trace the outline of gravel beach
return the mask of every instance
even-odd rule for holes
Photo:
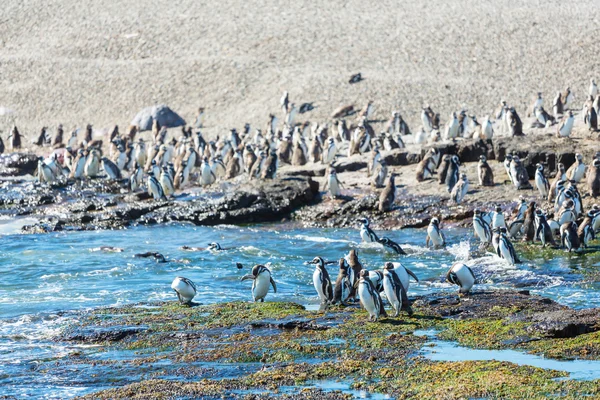
[[[182,0],[174,1],[30,1],[6,0],[0,8],[0,106],[12,109],[18,125],[27,136],[33,136],[44,125],[54,129],[59,122],[67,129],[92,123],[96,129],[127,125],[140,108],[164,102],[192,123],[198,106],[206,107],[206,134],[215,135],[248,122],[263,128],[269,112],[279,112],[278,102],[282,92],[288,89],[292,103],[313,102],[315,109],[297,119],[324,122],[338,105],[352,103],[361,108],[370,98],[375,104],[375,119],[387,119],[392,109],[399,109],[410,125],[418,128],[420,107],[428,103],[446,120],[448,114],[463,107],[480,117],[491,112],[503,98],[523,114],[536,92],[542,91],[548,103],[557,91],[570,86],[581,105],[591,77],[599,71],[598,13],[591,12],[598,6],[594,1],[567,2],[553,1],[429,1],[425,3],[330,1],[324,4],[306,1],[286,2],[275,0],[238,2],[229,0],[214,2]],[[348,84],[349,75],[360,71],[365,79],[353,85]],[[6,137],[10,118],[0,116],[0,128]]]

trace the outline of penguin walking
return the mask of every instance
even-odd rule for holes
[[[319,297],[321,304],[322,308],[326,309],[328,305],[332,303],[333,299],[333,289],[331,281],[328,273],[326,269],[324,260],[320,257],[316,257],[309,263],[315,266],[315,270],[313,274],[313,283]]]
[[[577,224],[573,221],[563,223],[560,228],[561,244],[568,252],[579,249],[580,245],[580,241],[577,232]]]
[[[477,236],[480,239],[481,245],[486,245],[490,244],[492,239],[492,235],[491,228],[486,220],[484,219],[481,211],[476,209],[473,216],[473,228]]]
[[[370,222],[367,218],[364,218],[359,221],[363,224],[362,225],[360,231],[360,235],[363,241],[367,243],[376,242],[380,241],[378,237],[375,233],[369,226]]]
[[[153,198],[155,201],[160,200],[166,200],[166,198],[161,185],[158,180],[154,175],[153,171],[150,171],[148,174],[147,188],[148,192]]]
[[[515,252],[514,247],[512,243],[508,237],[506,228],[500,228],[500,232],[498,246],[498,255],[502,258],[506,260],[509,264],[514,265],[520,263],[520,261]]]
[[[338,276],[335,283],[334,287],[333,304],[340,303],[343,305],[347,305],[347,301],[350,299],[353,289],[353,271],[348,264],[344,258],[340,258],[339,263],[339,269]]]
[[[540,195],[543,199],[547,199],[550,189],[550,185],[548,180],[544,174],[544,168],[542,164],[538,163],[536,164],[535,183],[537,188]]]
[[[431,241],[432,247],[437,248],[444,247],[446,243],[445,242],[445,238],[443,233],[440,227],[438,218],[434,217],[431,220],[427,229],[426,247],[429,247],[429,244]]]
[[[491,168],[487,162],[487,158],[483,155],[480,155],[480,159],[478,165],[478,170],[479,186],[494,186],[494,179],[493,172]]]
[[[197,292],[197,288],[194,282],[184,277],[177,277],[172,281],[171,287],[176,293],[179,301],[183,304],[190,304],[195,296]]]
[[[397,274],[394,265],[390,262],[386,262],[384,266],[383,275],[383,286],[386,297],[394,309],[395,311],[394,317],[397,317],[402,309],[406,309],[409,315],[413,315],[413,312],[408,299],[406,287],[404,287]]]
[[[402,255],[406,255],[406,253],[397,243],[386,237],[383,237],[378,239],[378,243],[382,244],[386,249],[389,249],[397,254]]]
[[[463,173],[460,180],[456,184],[452,190],[450,197],[452,201],[456,204],[460,204],[468,192],[469,186],[467,175]]]
[[[363,269],[360,273],[360,277],[358,285],[358,292],[361,304],[369,314],[369,321],[377,321],[379,317],[386,317],[387,315],[385,311],[381,297],[369,277],[369,271]]]
[[[450,162],[449,164],[445,182],[446,184],[448,193],[451,193],[453,188],[459,180],[460,175],[459,172],[459,160],[458,156],[454,155],[450,157]]]
[[[241,278],[241,282],[242,281],[250,279],[253,280],[252,289],[251,289],[254,301],[255,302],[263,302],[268,292],[270,286],[272,286],[275,294],[277,291],[276,284],[272,277],[270,269],[263,265],[255,265],[252,269],[251,274],[245,275]]]
[[[474,285],[476,281],[475,275],[470,267],[465,264],[460,262],[455,262],[451,267],[448,272],[446,276],[446,281],[455,285],[459,286],[459,293],[464,294],[468,294]]]
[[[390,176],[386,186],[380,195],[378,208],[380,212],[386,212],[391,210],[394,204],[396,197],[396,187],[395,182],[396,174],[392,173]]]

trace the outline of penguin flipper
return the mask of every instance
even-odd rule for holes
[[[419,280],[417,276],[409,269],[405,267],[405,269],[409,275],[413,277],[417,283],[418,281],[419,283]]]
[[[270,283],[272,286],[275,294],[277,291],[277,289],[276,284],[272,277],[270,277]]]
[[[426,241],[426,247],[429,247],[430,236],[428,235],[427,234]]]

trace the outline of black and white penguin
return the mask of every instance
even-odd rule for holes
[[[451,192],[450,197],[452,201],[456,204],[460,204],[466,195],[469,189],[469,184],[468,180],[467,175],[463,173],[460,180],[455,184]]]
[[[483,155],[480,155],[480,159],[478,165],[478,170],[479,186],[494,186],[494,179],[493,172],[491,168],[487,162],[487,158]]]
[[[102,166],[107,175],[109,179],[115,180],[119,180],[122,178],[121,173],[121,171],[117,165],[106,157],[102,157],[101,162],[102,160]]]
[[[154,175],[153,171],[149,171],[148,174],[147,186],[148,194],[152,196],[154,200],[166,200],[166,198],[161,185]]]
[[[320,257],[315,257],[309,264],[315,265],[315,270],[313,274],[313,283],[319,297],[322,307],[327,307],[333,300],[333,288],[330,277],[326,269],[324,260]]]
[[[97,176],[99,172],[100,168],[100,155],[97,149],[92,149],[88,155],[86,161],[85,168],[84,166],[85,175],[92,178]]]
[[[555,245],[554,238],[552,230],[549,225],[547,221],[546,216],[540,208],[535,211],[535,221],[536,229],[534,237],[534,240],[540,240],[544,248],[549,241],[553,247]]]
[[[542,198],[547,199],[550,188],[549,180],[544,176],[544,168],[542,164],[538,163],[536,164],[535,183],[537,188]]]
[[[327,142],[327,145],[322,154],[322,163],[327,165],[333,162],[335,159],[337,152],[337,147],[334,138],[330,137]]]
[[[129,178],[130,188],[131,192],[134,192],[141,188],[143,181],[143,171],[141,167],[136,162],[135,167],[133,172]]]
[[[363,269],[360,273],[360,277],[358,285],[358,292],[361,304],[369,314],[369,321],[377,321],[380,316],[386,317],[387,315],[385,311],[381,297],[375,286],[371,281],[369,277],[369,271]]]
[[[380,195],[378,208],[380,212],[386,212],[391,210],[394,204],[396,197],[396,190],[395,179],[397,175],[393,172],[390,176],[385,188],[383,190]]]
[[[197,292],[196,284],[190,280],[184,277],[177,277],[172,281],[171,287],[176,293],[179,300],[182,304],[190,304]]]
[[[589,242],[595,239],[595,233],[593,227],[593,220],[595,216],[596,212],[595,210],[589,210],[584,219],[579,226],[577,232],[581,244],[584,248],[588,247]]]
[[[498,255],[502,258],[506,260],[509,264],[514,265],[520,263],[520,261],[515,252],[514,247],[512,243],[508,237],[506,228],[500,228],[500,232],[498,246]]]
[[[406,255],[406,253],[397,243],[386,237],[381,237],[383,238],[379,238],[378,243],[382,244],[386,249],[389,249],[397,254],[402,255]]]
[[[438,218],[434,217],[431,220],[427,229],[426,247],[429,247],[429,243],[431,242],[432,247],[437,248],[445,246],[445,238],[443,233],[440,227]]]
[[[340,182],[336,172],[335,167],[331,166],[330,165],[328,177],[326,181],[324,186],[324,190],[329,190],[332,199],[334,199],[341,196],[342,183]]]
[[[57,179],[55,173],[49,165],[47,165],[42,156],[38,158],[37,176],[38,182],[43,183],[52,183]]]
[[[451,156],[446,177],[445,184],[446,184],[448,193],[451,193],[453,188],[459,180],[460,176],[459,169],[459,159],[457,155]]]
[[[347,301],[351,296],[354,290],[353,286],[354,282],[353,275],[353,271],[347,263],[345,258],[340,258],[339,263],[339,270],[337,278],[334,287],[333,303],[340,303],[345,306]]]
[[[593,131],[597,131],[598,129],[598,116],[596,110],[593,106],[594,105],[589,105],[585,110],[584,119],[584,123],[588,126],[588,130]]]
[[[561,225],[560,230],[561,241],[561,245],[569,252],[579,249],[580,245],[580,241],[577,232],[577,226],[574,221],[570,221]]]
[[[562,138],[566,138],[570,136],[574,123],[574,117],[573,113],[570,109],[568,112],[563,118],[557,128],[557,137]]]
[[[501,206],[497,205],[494,210],[491,214],[492,219],[491,223],[491,227],[492,229],[496,228],[500,228],[502,227],[507,228],[507,227]]]
[[[272,286],[275,294],[277,291],[276,284],[272,277],[271,271],[266,266],[262,265],[255,265],[252,269],[252,273],[244,276],[240,279],[243,281],[249,279],[253,280],[252,288],[252,292],[253,298],[255,302],[263,302],[268,292],[270,286]]]
[[[378,237],[375,233],[369,226],[369,222],[368,218],[361,218],[363,219],[359,220],[362,224],[360,231],[360,234],[363,241],[367,243],[376,242],[378,242],[379,238]]]
[[[386,262],[384,266],[383,275],[383,286],[385,294],[390,304],[391,304],[395,311],[394,317],[397,317],[402,309],[405,309],[408,313],[408,315],[412,315],[413,312],[410,306],[406,289],[400,280],[395,270],[395,266],[390,262]]]
[[[208,157],[203,157],[203,159],[201,167],[201,172],[200,183],[205,186],[213,184],[216,180],[216,176],[212,170],[208,160]]]
[[[387,163],[382,159],[378,164],[375,169],[371,182],[374,187],[379,188],[384,187],[385,179],[387,176],[388,170]]]
[[[456,263],[452,265],[448,272],[446,276],[446,281],[453,284],[459,286],[459,293],[466,294],[469,292],[476,282],[476,278],[471,268],[465,264],[460,262],[456,262]]]
[[[548,195],[548,201],[554,201],[559,192],[558,187],[561,181],[563,185],[567,178],[566,175],[566,171],[565,167],[563,163],[558,163],[557,172],[550,186],[550,189]]]
[[[479,238],[482,245],[487,245],[491,243],[492,237],[491,227],[483,217],[482,212],[476,209],[473,216],[473,226],[475,233]]]

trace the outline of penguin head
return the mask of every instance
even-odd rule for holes
[[[384,265],[384,270],[394,270],[395,267],[394,266],[392,262],[386,262]]]
[[[575,156],[577,161],[581,162],[583,157],[582,156],[580,153],[576,153],[576,155]]]
[[[487,159],[485,155],[480,155],[479,160],[480,158],[480,163],[485,164],[487,161]]]
[[[222,249],[219,243],[215,242],[211,242],[208,246],[208,249],[211,250],[220,250]]]
[[[460,164],[459,159],[460,158],[456,155],[453,155],[452,158],[452,162],[457,165],[459,165]]]
[[[365,269],[362,269],[359,275],[361,279],[369,279],[369,271]]]
[[[364,225],[367,226],[369,226],[369,219],[365,217],[366,218],[362,218],[358,220]]]
[[[536,169],[541,172],[543,172],[544,168],[542,164],[538,163],[536,165]]]
[[[435,225],[435,226],[439,225],[439,219],[437,217],[433,217],[430,222],[431,225]]]
[[[600,159],[594,159],[593,164],[594,167],[600,167]]]
[[[324,268],[324,260],[322,259],[323,258],[318,256],[313,259],[313,260],[309,262],[309,264],[314,265],[315,265],[320,268]]]
[[[495,210],[495,212],[500,213],[502,212],[502,209],[500,205],[496,205]]]
[[[345,258],[343,257],[342,256],[339,260],[339,267],[342,272],[346,273],[349,267],[349,266]]]

